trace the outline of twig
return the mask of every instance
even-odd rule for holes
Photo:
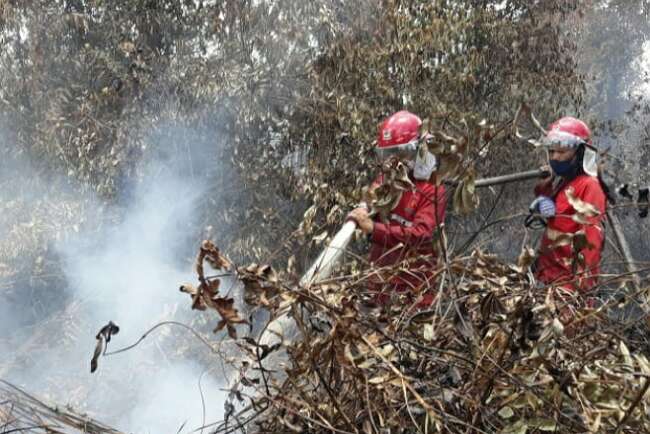
[[[618,434],[621,430],[634,410],[641,401],[646,393],[650,387],[650,378],[646,377],[644,381],[644,384],[639,393],[626,412],[623,418],[617,425],[615,430],[615,434]]]
[[[173,325],[181,327],[189,331],[198,339],[209,348],[212,352],[216,354],[221,354],[214,347],[193,328],[185,324],[175,321],[164,321],[155,325],[149,329],[134,343],[126,347],[113,351],[104,353],[104,356],[109,356],[118,354],[129,350],[134,348],[140,344],[151,333],[155,330],[163,326],[168,325]]]
[[[338,413],[342,416],[349,428],[351,428],[355,433],[359,433],[357,429],[340,407],[340,406],[333,392],[329,386],[324,379],[320,371],[314,362],[312,366],[318,377],[320,382],[326,390],[332,402]]]
[[[2,431],[2,434],[8,434],[16,432],[21,432],[27,430],[42,429],[49,430],[47,431],[52,430],[53,433],[56,428],[56,427],[49,425],[33,425],[35,426],[30,426],[11,429],[6,431]]]
[[[439,420],[440,418],[435,411],[423,398],[407,380],[401,372],[380,352],[378,350],[365,336],[360,337],[363,341],[390,369],[394,373],[402,380],[407,388],[414,396],[432,418],[434,420]],[[489,434],[484,431],[451,415],[444,413],[445,416],[450,416],[458,423],[464,426],[474,428],[478,433]]]

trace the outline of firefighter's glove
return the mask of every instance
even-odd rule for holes
[[[529,211],[534,214],[537,214],[546,219],[554,217],[556,213],[556,209],[554,201],[550,198],[546,196],[539,196],[530,204]]]
[[[555,204],[553,200],[546,196],[538,196],[531,204],[529,207],[529,213],[524,223],[526,227],[533,229],[540,229],[546,226],[546,221],[547,219],[555,216],[556,212]]]
[[[374,223],[369,214],[367,208],[359,207],[354,210],[348,214],[347,219],[355,221],[360,229],[366,234],[372,233],[374,228]]]

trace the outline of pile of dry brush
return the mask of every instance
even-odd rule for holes
[[[436,432],[480,433],[587,432],[650,432],[650,366],[644,334],[637,331],[646,327],[646,316],[614,321],[609,313],[626,300],[619,297],[590,308],[557,296],[553,289],[536,285],[523,257],[518,266],[479,251],[443,262],[436,274],[437,298],[429,310],[414,310],[413,299],[394,297],[389,306],[374,308],[368,304],[368,279],[379,270],[371,268],[328,280],[306,288],[287,282],[268,266],[237,267],[227,260],[211,242],[203,242],[197,264],[200,285],[182,287],[193,296],[193,308],[214,308],[222,317],[217,329],[227,327],[230,335],[248,357],[230,358],[239,378],[231,387],[231,403],[227,404],[225,421],[212,427],[214,432],[337,432],[341,433]],[[234,274],[243,283],[247,305],[270,312],[272,319],[289,309],[295,324],[294,337],[272,345],[262,345],[254,332],[242,337],[247,322],[233,306],[233,301],[219,295],[219,277],[205,277],[203,262]],[[575,312],[568,321],[559,317],[567,308]],[[612,285],[621,278],[603,282]]]

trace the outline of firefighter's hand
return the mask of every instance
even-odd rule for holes
[[[355,221],[360,229],[366,234],[372,233],[374,228],[374,223],[369,216],[367,209],[363,208],[356,208],[348,214],[347,218]]]
[[[546,196],[540,195],[533,201],[529,207],[530,212],[538,214],[545,218],[549,218],[554,217],[556,213],[556,209],[555,202],[550,198]]]
[[[546,187],[550,186],[553,181],[553,172],[550,166],[551,165],[546,164],[542,166],[541,165],[540,170],[547,173],[548,174],[539,181],[538,185]]]
[[[535,187],[535,191],[544,192],[548,192],[552,189],[552,185],[554,178],[550,166],[546,165],[539,168],[543,171],[547,172],[547,176],[538,181]]]

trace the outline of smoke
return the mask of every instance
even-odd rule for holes
[[[61,246],[65,260],[65,270],[71,285],[69,291],[82,299],[89,299],[98,317],[112,319],[119,323],[131,323],[131,328],[140,329],[147,325],[149,318],[155,317],[166,304],[178,302],[178,294],[170,290],[186,279],[191,268],[178,260],[178,252],[182,250],[188,229],[192,223],[192,207],[202,192],[185,180],[160,168],[152,166],[144,184],[135,191],[133,202],[126,207],[124,221],[114,226],[110,226],[97,235],[82,234],[77,243]]]
[[[10,305],[6,302],[6,298],[4,294],[4,289],[0,293],[2,301],[0,303],[0,329],[4,331],[10,330],[11,325],[16,324],[19,319],[14,313]],[[8,335],[3,331],[0,335],[0,354],[5,355],[9,354],[14,349],[8,339]],[[0,356],[0,363],[2,362],[4,357]],[[0,368],[0,374],[2,371]]]
[[[155,151],[141,168],[142,182],[133,185],[120,207],[110,208],[91,195],[76,198],[84,203],[83,211],[75,215],[78,233],[58,239],[49,234],[55,252],[60,261],[66,284],[58,296],[66,301],[64,307],[37,321],[38,327],[20,329],[20,317],[26,315],[28,308],[20,304],[0,303],[0,377],[23,386],[31,393],[86,412],[100,420],[126,432],[137,433],[192,432],[203,424],[221,419],[226,393],[219,390],[227,381],[212,367],[219,362],[212,353],[184,330],[167,327],[159,328],[134,349],[114,356],[100,358],[98,372],[90,374],[89,364],[95,344],[95,333],[110,320],[121,326],[120,333],[112,338],[109,351],[128,345],[139,339],[146,330],[162,321],[175,320],[186,324],[197,319],[198,313],[190,311],[189,299],[178,291],[179,283],[196,280],[192,267],[192,254],[198,246],[200,200],[205,193],[204,185],[210,174],[219,169],[214,157],[217,144],[211,137],[218,137],[214,123],[208,131],[176,126],[159,126],[147,139]],[[45,189],[32,188],[30,196],[53,202],[70,199],[64,196],[57,197]],[[12,179],[18,185],[32,175],[16,163],[11,169],[25,175]],[[2,231],[21,224],[15,221],[0,225]],[[21,339],[11,338],[3,331],[20,332]],[[207,312],[201,320],[206,323],[217,320]],[[22,190],[15,199],[26,193]]]
[[[648,90],[649,65],[648,42],[650,35],[650,25],[647,19],[648,5],[644,1],[606,3],[602,7],[589,9],[585,15],[586,23],[579,41],[580,70],[587,76],[586,110],[594,121],[595,141],[603,150],[607,149],[605,180],[613,187],[623,184],[630,184],[630,189],[635,190],[634,184],[645,186],[648,182],[647,168],[650,155],[647,139],[647,130],[650,101]],[[636,210],[624,207],[614,210],[620,219],[627,239],[631,246],[633,259],[640,262],[647,260],[648,252],[647,220],[639,219]],[[620,256],[607,247],[602,264],[604,271],[620,271]],[[624,201],[620,201],[618,205],[624,205]],[[611,232],[605,235],[611,238]]]
[[[203,419],[206,424],[216,420],[223,410],[223,397],[220,391],[220,386],[212,377],[204,375],[195,375],[202,370],[198,365],[189,362],[182,365],[173,366],[163,372],[158,373],[150,378],[150,389],[143,390],[139,400],[139,404],[124,421],[124,426],[128,426],[132,432],[153,434],[167,432],[174,428],[184,426],[183,432],[189,432],[203,425]],[[203,398],[206,406],[205,411],[199,394],[203,392]]]

